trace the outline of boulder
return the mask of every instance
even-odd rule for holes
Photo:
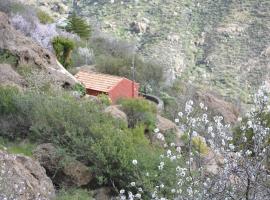
[[[55,195],[55,191],[51,180],[48,178],[44,169],[37,161],[35,161],[28,157],[20,155],[13,155],[3,151],[0,151],[0,199],[8,199],[33,200],[42,199],[47,200],[54,199]]]
[[[110,115],[116,119],[119,119],[123,121],[127,124],[128,124],[128,119],[126,114],[121,110],[119,105],[113,105],[111,106],[110,106],[105,109],[105,113],[109,113]]]
[[[175,134],[174,138],[174,142],[176,145],[177,146],[184,146],[184,144],[181,138],[183,134],[182,133],[175,123],[170,120],[159,115],[157,115],[156,127],[158,128],[160,133],[164,135],[166,138],[166,134]],[[153,142],[157,143],[155,142],[159,141],[160,144],[159,138],[158,140],[154,135]]]
[[[240,113],[239,109],[235,108],[237,107],[231,103],[219,98],[213,94],[206,92],[202,92],[198,91],[197,93],[196,91],[195,97],[196,101],[204,103],[208,108],[210,110],[213,112],[214,112],[214,114],[223,116],[224,120],[225,123],[234,124],[237,122],[238,117]]]
[[[81,186],[86,185],[91,181],[93,177],[89,170],[89,168],[79,161],[73,160],[66,162],[64,162],[64,158],[58,155],[57,150],[51,143],[45,143],[47,144],[42,144],[37,147],[33,152],[33,157],[40,162],[40,163],[46,170],[48,175],[54,178],[52,178],[52,179],[55,184],[67,186]]]
[[[64,86],[68,85],[71,86],[78,82],[57,60],[55,56],[49,50],[45,49],[33,41],[32,39],[25,36],[20,32],[16,30],[11,24],[8,17],[5,13],[0,12],[0,50],[4,50],[7,51],[18,58],[18,62],[17,65],[24,66],[31,66],[43,71],[56,82]]]
[[[10,65],[6,64],[0,64],[0,85],[10,85],[19,87],[19,88],[27,86],[27,84],[26,82],[21,75],[18,74]]]

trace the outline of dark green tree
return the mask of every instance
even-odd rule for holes
[[[68,22],[66,28],[65,26],[66,31],[70,32],[75,33],[80,36],[80,38],[84,39],[88,39],[90,37],[91,33],[91,29],[88,23],[82,18],[78,16],[74,13],[68,17]]]

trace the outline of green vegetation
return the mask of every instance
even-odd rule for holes
[[[53,18],[47,13],[46,12],[42,10],[38,10],[37,12],[37,16],[39,20],[42,24],[49,24],[54,22]]]
[[[84,96],[86,93],[86,88],[81,84],[77,83],[73,86],[73,90],[80,93],[81,96]]]
[[[134,51],[132,49],[132,45],[126,41],[116,40],[109,38],[103,38],[99,37],[93,39],[90,44],[91,47],[94,51],[96,57],[95,58],[96,63],[95,64],[97,70],[103,73],[106,73],[114,75],[123,76],[132,79],[131,68],[133,64],[134,59],[135,71],[135,80],[141,84],[141,87],[148,86],[156,92],[160,90],[160,86],[164,78],[163,75],[163,68],[160,64],[153,62],[148,61],[137,55],[138,54],[134,55]],[[151,90],[147,92],[152,92]]]
[[[5,150],[10,153],[15,154],[22,154],[26,156],[32,156],[32,152],[36,145],[33,144],[26,140],[24,141],[19,141],[11,142],[8,140],[0,136],[0,149]]]
[[[157,111],[155,105],[146,100],[142,99],[123,99],[119,102],[122,107],[123,111],[127,114],[129,127],[133,128],[140,124],[146,125],[146,129],[151,130],[155,127],[156,117],[156,113]]]
[[[10,129],[5,131],[1,129],[0,135],[14,141],[14,138],[27,138],[33,143],[44,143],[48,142],[52,143],[63,152],[67,157],[71,157],[87,164],[94,173],[96,178],[96,182],[101,185],[109,185],[113,184],[120,188],[128,188],[131,181],[137,181],[142,180],[134,170],[134,166],[131,161],[134,159],[138,160],[138,165],[142,174],[148,172],[152,174],[156,174],[156,166],[158,165],[161,149],[152,146],[144,134],[145,126],[133,126],[133,129],[126,128],[125,124],[117,120],[102,112],[104,106],[87,100],[79,100],[66,93],[53,92],[47,93],[35,91],[22,93],[18,93],[15,89],[3,87],[0,87],[0,103],[1,107],[0,118],[5,121]],[[128,110],[132,110],[131,105],[136,106],[136,111],[140,120],[149,124],[150,120],[149,116],[153,117],[154,107],[143,101],[137,101],[134,102],[123,101],[123,106]],[[18,130],[13,130],[11,125],[15,123]],[[13,150],[18,152],[23,150]],[[0,124],[2,128],[5,127]]]
[[[57,58],[64,67],[67,68],[71,67],[72,63],[71,56],[72,50],[74,49],[75,45],[73,40],[63,37],[58,36],[53,39],[52,44]]]
[[[64,28],[69,32],[75,33],[80,36],[80,38],[84,39],[86,40],[90,38],[91,34],[91,29],[87,22],[82,18],[78,16],[74,13],[73,14],[69,16],[68,21],[68,25]]]
[[[100,94],[97,96],[99,100],[100,100],[103,105],[108,106],[112,103],[109,97],[107,96],[109,95],[104,94]]]
[[[14,55],[13,54],[6,50],[0,49],[0,63],[4,63],[9,64],[13,66],[16,66],[18,63],[18,58]]]
[[[91,200],[93,199],[91,194],[86,190],[80,189],[68,189],[70,190],[65,191],[67,190],[61,190],[58,195],[57,194],[56,200]]]

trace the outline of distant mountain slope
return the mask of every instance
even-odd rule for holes
[[[140,49],[141,53],[147,57],[160,60],[166,68],[173,67],[175,73],[178,74],[182,73],[184,77],[204,86],[211,85],[214,89],[218,89],[222,94],[236,97],[240,96],[245,97],[247,91],[254,86],[261,83],[261,81],[268,77],[269,64],[270,58],[269,53],[270,49],[270,1],[266,0],[244,0],[239,1],[225,0],[179,0],[119,1],[115,0],[113,4],[109,1],[91,1],[81,0],[79,4],[80,13],[86,17],[100,24],[102,30],[113,33],[119,37],[137,41]],[[132,32],[132,22],[142,27],[147,26],[146,30],[138,30],[137,33]]]
[[[167,73],[169,84],[177,76],[190,81],[204,88],[211,88],[218,91],[223,95],[238,98],[246,99],[248,94],[259,84],[264,80],[269,78],[268,73],[270,66],[270,0],[147,0],[111,0],[79,0],[78,5],[77,12],[86,18],[103,31],[114,35],[118,37],[136,42],[140,53],[147,59],[153,59],[163,64],[164,69]],[[68,2],[71,10],[72,0],[58,0],[58,2]],[[39,0],[42,2],[50,2],[47,0]]]

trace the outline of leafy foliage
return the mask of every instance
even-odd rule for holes
[[[75,33],[81,37],[79,38],[85,39],[89,39],[89,38],[91,34],[91,29],[90,27],[84,19],[78,16],[74,13],[73,14],[69,16],[68,21],[68,25],[64,28],[69,32]]]
[[[86,93],[86,88],[81,84],[77,84],[79,83],[75,84],[73,87],[73,90],[80,93],[81,96],[84,96]]]
[[[71,57],[72,50],[73,50],[75,45],[73,40],[71,40],[71,39],[59,36],[58,36],[54,38],[52,42],[53,48],[58,59],[62,65],[66,68],[72,67],[71,66],[72,62]]]
[[[122,106],[123,111],[127,114],[128,118],[128,121],[129,127],[135,128],[138,124],[143,124],[145,125],[147,129],[151,130],[154,128],[156,119],[156,113],[157,111],[155,105],[146,100],[142,99],[123,99],[119,101]]]
[[[129,181],[137,178],[131,160],[136,158],[140,164],[142,173],[150,172],[154,174],[156,170],[154,166],[157,164],[159,151],[161,150],[151,146],[144,134],[144,127],[134,127],[134,129],[128,129],[124,123],[111,117],[103,112],[103,106],[87,100],[79,100],[66,93],[52,93],[46,94],[37,92],[17,93],[5,88],[0,88],[1,96],[1,104],[6,115],[15,114],[25,120],[20,123],[20,125],[24,124],[27,134],[23,136],[18,131],[16,137],[26,137],[35,143],[44,143],[48,142],[52,143],[64,153],[63,155],[76,159],[86,164],[95,173],[97,183],[104,185],[113,184],[119,187],[127,187]],[[16,119],[10,118],[10,123],[14,123]],[[1,128],[0,135],[7,137],[2,134],[2,124],[0,123]]]

